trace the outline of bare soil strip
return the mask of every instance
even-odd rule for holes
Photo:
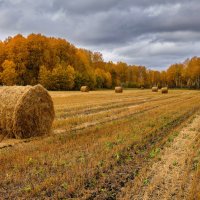
[[[192,170],[190,164],[191,156],[195,150],[194,147],[200,136],[200,116],[198,115],[191,124],[184,128],[172,142],[162,150],[159,160],[153,164],[151,168],[147,170],[146,174],[139,176],[136,182],[124,189],[124,193],[117,199],[123,199],[146,200],[168,200],[183,199],[187,199],[188,193],[188,189],[190,185],[192,177]]]

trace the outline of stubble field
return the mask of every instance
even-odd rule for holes
[[[169,94],[153,93],[149,90],[126,90],[121,94],[116,94],[110,90],[106,91],[93,91],[88,93],[74,92],[50,92],[54,102],[56,116],[51,133],[46,136],[25,140],[11,140],[7,139],[0,143],[0,199],[165,199],[200,199],[199,185],[200,135],[200,118],[199,114],[200,104],[200,91],[185,90],[170,90]],[[156,173],[164,168],[163,173]],[[162,178],[170,174],[169,178]]]

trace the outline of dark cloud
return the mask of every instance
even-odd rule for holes
[[[39,32],[49,36],[63,37],[78,46],[97,51],[102,51],[106,60],[110,59],[116,61],[122,60],[131,64],[138,64],[145,65],[149,67],[156,67],[160,68],[168,66],[171,63],[182,61],[188,57],[199,55],[200,49],[200,19],[200,7],[199,0],[119,0],[75,0],[71,1],[61,0],[45,0],[41,1],[37,0],[0,0],[0,38],[3,39],[9,35],[13,35],[18,33],[27,34],[34,32]]]

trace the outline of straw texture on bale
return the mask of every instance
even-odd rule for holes
[[[89,87],[87,86],[82,86],[80,90],[82,91],[80,92],[89,92]]]
[[[117,87],[115,87],[115,93],[123,93],[123,88],[119,86]]]
[[[158,87],[152,87],[152,92],[158,92]]]
[[[167,87],[163,87],[162,89],[161,87],[161,93],[164,94],[168,93],[168,88]]]
[[[28,138],[36,136],[40,136],[49,133],[55,116],[54,108],[52,100],[47,90],[40,85],[33,86],[8,86],[3,88],[0,92],[0,135],[6,135],[11,138]]]

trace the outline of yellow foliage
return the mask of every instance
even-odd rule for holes
[[[4,72],[0,73],[1,82],[6,85],[11,86],[11,85],[15,85],[17,80],[17,74],[15,68],[16,66],[14,62],[13,61],[5,60],[3,64],[2,63],[3,71]]]

